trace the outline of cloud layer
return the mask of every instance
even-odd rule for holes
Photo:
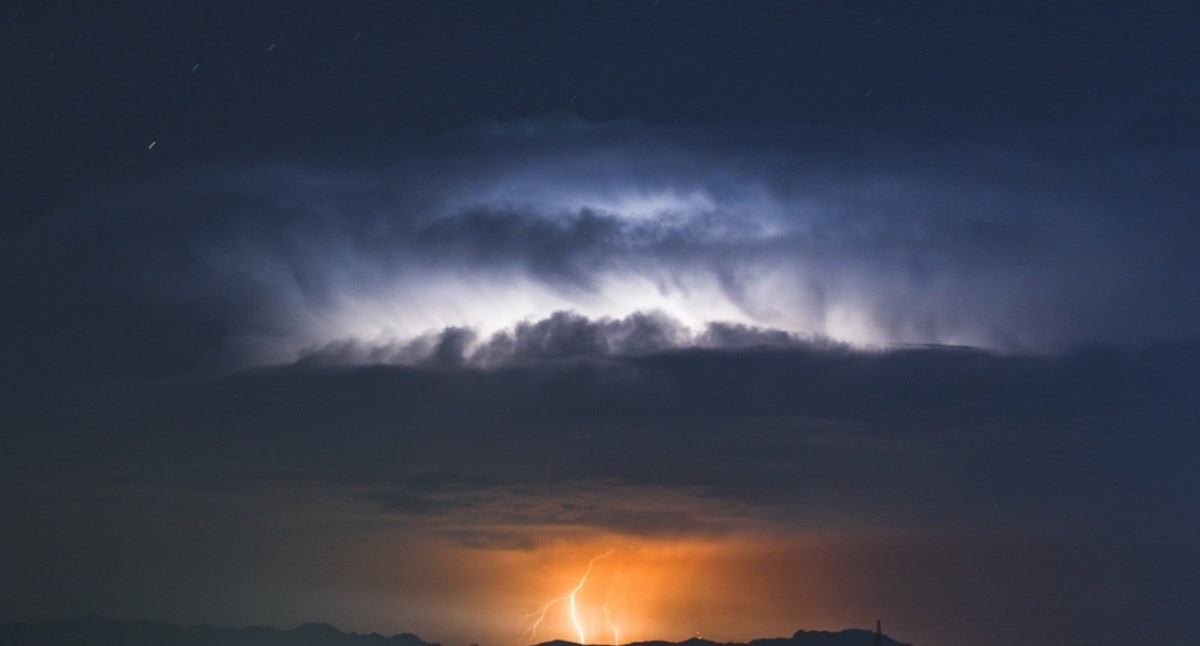
[[[86,607],[120,615],[148,613],[195,622],[197,606],[243,621],[326,618],[351,625],[418,628],[436,635],[507,635],[535,600],[512,596],[535,582],[527,573],[619,546],[623,552],[697,545],[716,555],[757,555],[764,560],[689,571],[702,592],[721,580],[724,598],[699,600],[682,587],[649,588],[693,610],[667,621],[672,627],[698,613],[784,629],[805,618],[842,624],[881,606],[892,617],[960,616],[985,608],[1027,613],[1070,594],[1073,607],[1181,598],[1196,588],[1194,499],[1200,350],[1194,342],[1128,347],[1097,347],[1035,357],[928,347],[874,351],[800,341],[735,348],[676,347],[624,355],[600,350],[631,321],[593,321],[562,315],[520,328],[509,360],[486,369],[437,361],[435,352],[411,365],[353,365],[316,361],[226,374],[108,383],[7,394],[0,409],[3,502],[11,527],[0,540],[7,607],[76,614]],[[1174,607],[1139,607],[1142,622],[1170,620]],[[952,626],[909,633],[948,642],[963,637]],[[164,588],[160,577],[169,570],[186,583]],[[756,600],[746,608],[729,601],[732,593]],[[480,609],[464,622],[460,608]]]
[[[91,336],[122,336],[120,331],[149,326],[142,370],[288,363],[330,346],[356,347],[364,361],[380,355],[399,360],[396,348],[460,327],[482,340],[567,310],[594,319],[624,320],[635,312],[655,312],[675,320],[697,339],[711,322],[776,329],[803,338],[876,346],[898,343],[966,344],[1005,350],[1050,350],[1082,343],[1188,337],[1200,324],[1189,288],[1200,281],[1190,206],[1200,201],[1190,177],[1198,163],[1192,153],[1128,150],[1070,134],[1012,134],[971,142],[912,143],[837,131],[782,127],[654,126],[633,122],[591,124],[562,116],[485,124],[393,152],[386,161],[294,162],[209,170],[87,201],[77,211],[39,229],[13,256],[19,270],[40,280],[13,286],[32,298],[55,302],[22,332],[73,329],[72,318],[89,317]]]
[[[606,318],[590,319],[570,311],[559,311],[544,319],[522,321],[510,329],[500,330],[485,338],[470,328],[453,327],[397,343],[370,343],[352,339],[334,342],[304,351],[302,362],[329,365],[390,364],[485,368],[514,365],[527,365],[583,358],[633,357],[686,348],[728,349],[815,346],[814,342],[783,330],[762,328],[742,324],[710,322],[700,332],[694,332],[675,319],[660,312],[635,312],[621,319]]]
[[[24,315],[7,319],[0,401],[0,493],[14,531],[0,533],[0,579],[17,582],[0,605],[38,612],[112,608],[171,616],[211,604],[221,617],[290,616],[306,608],[377,624],[396,620],[395,607],[371,605],[392,589],[407,620],[501,634],[513,596],[492,586],[565,545],[731,550],[751,559],[761,544],[788,566],[757,562],[772,618],[792,622],[794,607],[821,608],[830,617],[920,614],[917,597],[979,607],[1072,594],[1096,604],[1196,589],[1194,503],[1199,349],[1195,155],[1188,151],[1132,150],[1066,133],[1009,133],[988,139],[921,144],[822,129],[584,122],[551,117],[478,126],[374,157],[213,168],[88,199],[6,246],[4,279]],[[202,584],[148,595],[169,564],[148,544],[184,550],[182,565]],[[463,624],[464,590],[490,591],[496,615]],[[794,581],[823,566],[830,588],[799,593]],[[232,580],[245,581],[245,600],[227,596]],[[796,556],[796,545],[819,545],[816,555]],[[894,593],[863,601],[877,583]],[[723,609],[744,622],[746,606]]]

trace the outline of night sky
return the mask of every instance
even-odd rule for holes
[[[704,637],[733,640],[883,624],[895,639],[932,646],[1068,646],[1193,641],[1200,593],[1200,10],[1197,2],[547,2],[53,1],[5,4],[0,19],[0,280],[7,306],[0,322],[0,621],[36,621],[83,615],[239,626],[327,622],[356,632],[410,633],[449,645],[517,646],[552,639],[603,643]]]

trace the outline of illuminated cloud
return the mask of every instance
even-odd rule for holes
[[[669,342],[701,338],[713,322],[777,330],[800,338],[878,347],[896,343],[964,344],[1006,350],[1053,350],[1076,344],[1179,336],[1200,323],[1196,309],[1178,307],[1200,271],[1190,260],[1196,234],[1186,224],[1186,206],[1197,201],[1193,184],[1176,181],[1197,167],[1191,154],[1161,155],[1150,170],[1131,153],[1096,155],[1093,144],[1059,134],[1057,157],[1042,155],[1038,136],[921,146],[835,131],[620,122],[591,124],[562,116],[505,123],[486,123],[393,153],[388,162],[296,162],[210,170],[80,205],[69,236],[51,227],[39,233],[72,252],[35,260],[34,271],[79,262],[100,270],[57,288],[83,290],[87,280],[143,304],[139,316],[186,317],[189,325],[156,326],[156,335],[185,334],[175,352],[212,367],[287,363],[340,346],[363,361],[423,359],[419,346],[453,329],[459,342],[488,344],[563,311],[596,320],[624,321],[639,312],[674,320],[682,331]],[[140,322],[113,321],[123,330]]]

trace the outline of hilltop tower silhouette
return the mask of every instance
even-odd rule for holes
[[[874,646],[883,646],[883,635],[881,627],[881,620],[877,619],[875,639],[874,640]]]

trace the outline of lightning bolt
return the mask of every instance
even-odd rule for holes
[[[567,606],[568,613],[579,639],[579,644],[586,644],[586,638],[585,631],[578,618],[576,596],[586,584],[596,561],[612,555],[615,551],[611,550],[593,557],[575,587],[566,594],[549,601],[539,610],[526,615],[526,619],[533,619],[533,623],[523,635],[528,635],[528,643],[533,643],[536,639],[537,630],[550,609],[556,605],[565,602]]]
[[[584,586],[596,561],[614,554],[614,549],[594,557],[590,560],[584,573],[576,587],[567,595],[570,615],[579,637],[579,645],[587,644],[584,630],[578,619],[576,604],[576,595]]]
[[[618,568],[609,590],[605,597],[603,608],[603,613],[606,624],[613,633],[613,646],[620,646],[621,642],[619,629],[614,622],[610,613],[610,601],[613,594],[620,585],[623,573],[623,569],[622,564],[618,564]]]
[[[609,601],[615,589],[615,583],[605,597],[605,601],[603,607],[603,612],[606,623],[611,630],[614,638],[613,645],[616,646],[620,646],[620,634],[618,629],[611,619],[609,608]]]

